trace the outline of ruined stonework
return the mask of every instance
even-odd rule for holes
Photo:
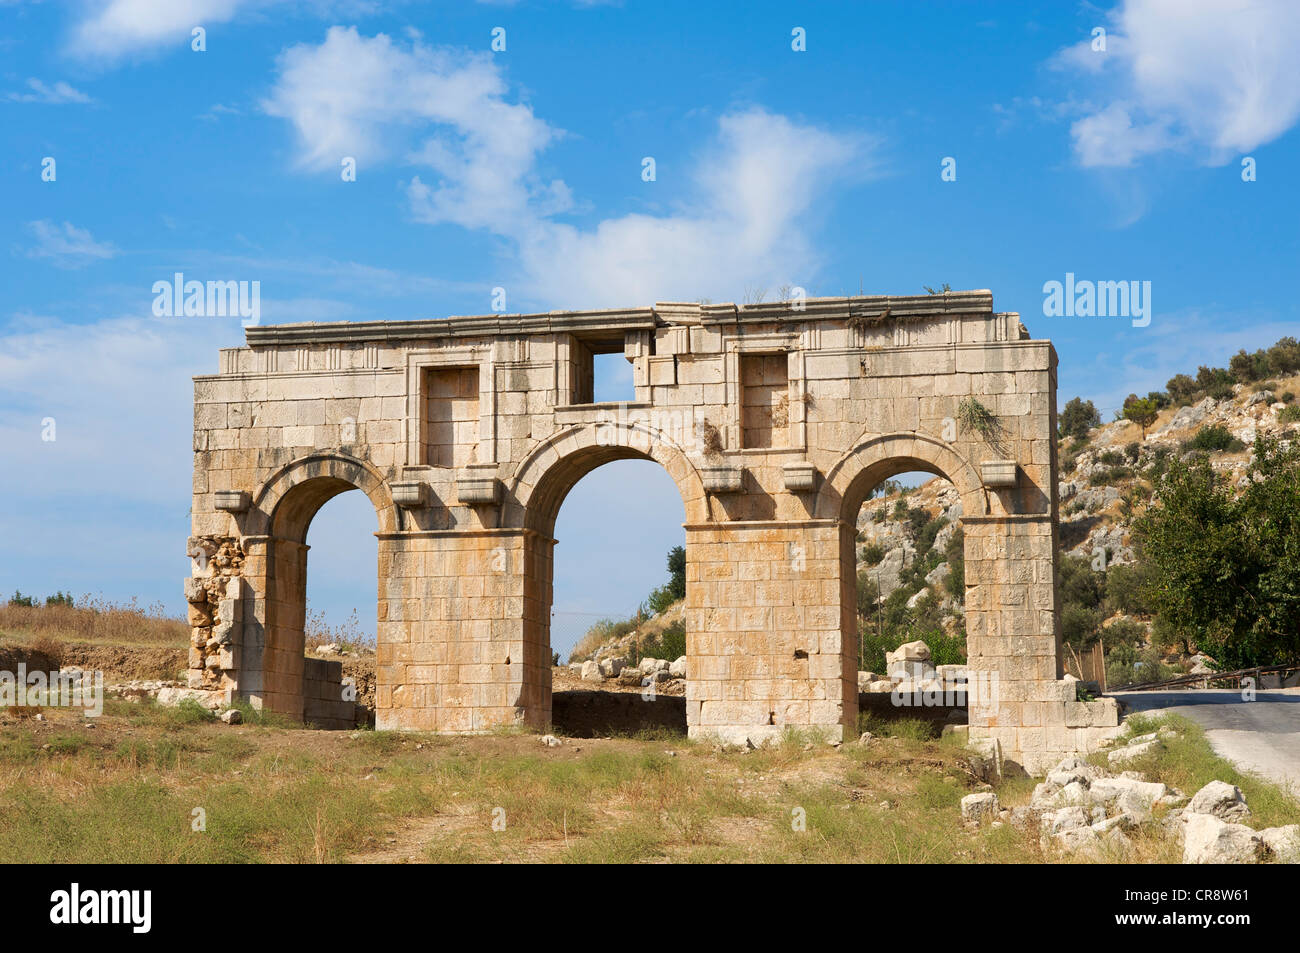
[[[549,628],[555,520],[566,494],[584,474],[616,458],[648,458],[662,465],[680,490],[686,513],[688,678],[687,713],[690,736],[759,743],[795,726],[837,740],[853,731],[857,710],[855,527],[859,506],[883,479],[917,469],[945,476],[961,493],[965,538],[969,667],[994,677],[995,695],[971,704],[971,733],[1031,770],[1096,745],[1118,722],[1113,701],[1078,702],[1061,669],[1056,561],[1055,352],[1048,340],[1031,340],[1015,314],[994,312],[989,291],[924,296],[835,298],[757,305],[662,303],[642,309],[248,328],[246,347],[221,351],[219,374],[196,378],[192,549],[213,549],[196,562],[189,591],[195,635],[191,680],[293,717],[319,718],[327,676],[303,663],[308,524],[321,505],[337,493],[360,488],[374,505],[379,543],[376,721],[379,728],[473,733],[504,724],[548,725],[551,709]],[[593,354],[622,353],[634,368],[635,400],[593,404]]]

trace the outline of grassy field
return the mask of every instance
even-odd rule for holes
[[[474,737],[307,730],[245,709],[246,724],[226,726],[198,707],[172,708],[108,698],[102,718],[87,719],[68,709],[0,710],[0,862],[386,862],[465,861],[576,862],[1077,862],[1042,848],[1037,835],[1008,825],[968,831],[960,822],[960,797],[987,787],[972,775],[965,751],[923,721],[862,721],[878,738],[866,747],[811,745],[793,733],[780,745],[748,752],[718,750],[675,733],[566,739],[559,748],[543,747],[534,733],[510,732]],[[78,652],[121,653],[122,675],[152,666],[173,667],[189,633],[183,622],[121,609],[0,607],[0,650],[44,645],[54,658]],[[1256,828],[1298,821],[1300,805],[1274,786],[1244,776],[1213,755],[1196,725],[1178,720],[1181,736],[1137,768],[1190,794],[1215,777],[1240,785],[1249,800]],[[1181,849],[1154,827],[1136,833],[1127,852],[1091,858],[1135,862],[1178,861]],[[995,788],[1004,806],[1028,803],[1034,780],[1010,777]],[[1149,730],[1148,720],[1134,718],[1136,731]]]
[[[970,773],[962,749],[947,740],[923,740],[915,723],[895,723],[895,736],[833,749],[790,736],[779,747],[728,753],[675,736],[569,739],[559,748],[544,748],[534,734],[517,733],[455,738],[373,732],[320,732],[267,722],[224,726],[200,710],[109,700],[104,716],[89,722],[68,710],[46,709],[43,719],[0,715],[0,862],[392,862],[415,861],[696,862],[1037,862],[1067,859],[1042,850],[1036,836],[1008,826],[970,831],[960,823],[959,800],[981,784]],[[1278,791],[1217,764],[1194,729],[1182,725],[1186,734],[1146,767],[1151,774],[1190,791],[1212,776],[1233,780],[1245,789],[1259,825],[1295,822],[1300,811]],[[1178,847],[1153,833],[1137,837],[1128,856],[1108,858],[1141,861],[1178,860]],[[997,789],[1004,804],[1027,803],[1033,781],[1022,778],[1005,780]]]

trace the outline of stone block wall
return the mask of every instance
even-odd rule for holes
[[[847,652],[841,629],[841,557],[839,525],[830,521],[797,523],[733,523],[720,527],[694,525],[687,528],[687,630],[687,723],[691,737],[714,736],[733,743],[760,743],[778,738],[787,728],[816,729],[829,740],[842,741],[855,725],[857,689],[857,643]]]

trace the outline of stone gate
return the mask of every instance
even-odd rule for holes
[[[795,726],[837,740],[854,729],[857,707],[856,518],[862,502],[884,479],[907,471],[945,476],[961,494],[965,542],[965,610],[970,670],[990,676],[993,694],[970,703],[970,735],[998,741],[1006,757],[1033,770],[1067,753],[1092,750],[1118,723],[1114,701],[1076,702],[1074,684],[1062,678],[1056,585],[1056,355],[1050,341],[1030,339],[1016,314],[994,312],[990,291],[907,297],[841,297],[756,305],[668,303],[637,309],[248,327],[246,347],[221,350],[219,374],[196,378],[191,603],[190,685],[328,727],[347,722],[334,666],[303,657],[308,529],[315,512],[335,494],[359,488],[373,503],[378,529],[377,727],[469,733],[504,724],[548,725],[551,712],[549,627],[555,518],[567,493],[587,472],[614,459],[643,458],[660,463],[684,500],[687,561],[687,717],[690,736],[759,743]],[[633,365],[634,401],[593,403],[593,355],[620,353]]]

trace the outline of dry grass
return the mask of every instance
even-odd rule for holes
[[[186,620],[168,616],[160,603],[144,608],[134,599],[128,604],[115,604],[84,595],[75,606],[49,606],[27,607],[0,603],[0,634],[20,640],[30,647],[39,639],[49,646],[62,642],[80,642],[99,645],[137,645],[183,647],[188,645],[190,630]]]
[[[542,748],[535,736],[516,731],[469,739],[373,732],[321,732],[269,725],[223,726],[201,712],[111,701],[92,729],[66,711],[48,710],[46,722],[0,715],[0,861],[260,862],[419,861],[705,862],[1079,862],[1044,850],[1035,834],[1006,827],[968,830],[960,823],[960,798],[980,785],[970,774],[963,751],[949,742],[892,737],[836,750],[809,743],[793,732],[780,744],[749,753],[722,751],[676,738],[569,739],[561,748]],[[1089,860],[1176,861],[1177,849],[1153,830],[1140,832],[1123,856],[1098,855]],[[1027,802],[1033,781],[1009,778],[997,790],[1006,805]],[[1264,820],[1281,821],[1262,788],[1247,792]],[[207,830],[192,830],[193,810],[202,807]]]

